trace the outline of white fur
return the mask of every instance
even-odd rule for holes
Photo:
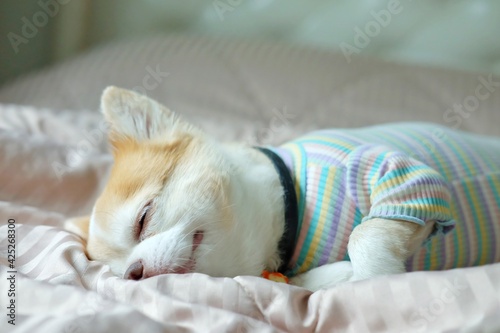
[[[112,87],[104,92],[102,102],[103,111],[111,126],[111,136],[115,138],[128,137],[140,142],[151,141],[160,144],[166,144],[185,131],[193,137],[189,151],[181,160],[166,183],[160,184],[154,181],[158,175],[151,175],[151,182],[146,181],[134,197],[121,200],[110,207],[97,204],[90,219],[87,251],[92,258],[108,263],[115,274],[122,276],[129,266],[140,260],[148,276],[171,272],[187,263],[192,256],[196,261],[195,271],[215,276],[260,275],[263,269],[275,271],[281,264],[277,246],[284,229],[284,213],[283,192],[278,175],[268,158],[253,148],[235,144],[220,144],[198,130],[176,118],[169,110],[156,102],[131,92]],[[431,229],[410,227],[399,222],[375,219],[363,223],[353,231],[348,247],[352,263],[342,262],[322,266],[292,279],[292,282],[314,290],[335,285],[339,283],[367,278],[379,275],[404,272],[403,263],[427,235]],[[137,217],[146,203],[153,199],[155,209],[140,241],[134,238],[133,232]],[[225,221],[224,209],[219,208],[222,196],[226,198],[232,221]],[[222,193],[210,191],[213,181],[222,179],[225,185]],[[193,238],[196,231],[203,231],[203,242],[193,251]],[[136,161],[145,164],[152,161]],[[110,226],[107,231],[102,225]]]
[[[138,260],[143,260],[148,270],[160,273],[182,265],[189,259],[193,233],[197,230],[204,230],[204,240],[197,254],[197,271],[216,276],[234,276],[244,274],[257,275],[265,268],[273,270],[277,268],[279,263],[276,253],[277,243],[283,230],[281,218],[282,205],[279,181],[270,164],[253,162],[261,157],[241,149],[236,151],[246,152],[234,158],[228,157],[224,164],[230,181],[229,201],[234,209],[234,220],[232,226],[226,228],[218,223],[221,214],[214,209],[214,198],[208,195],[202,188],[206,180],[202,178],[206,173],[200,171],[211,157],[203,155],[206,148],[178,167],[170,182],[158,192],[154,189],[146,188],[130,200],[124,202],[111,212],[107,212],[106,217],[113,220],[111,232],[105,233],[92,215],[90,225],[90,245],[94,236],[104,236],[110,246],[124,253],[122,257],[100,258],[109,263],[113,271],[118,275],[122,275],[131,264]],[[147,228],[147,233],[155,235],[137,243],[133,240],[131,231],[136,217],[146,202],[154,195],[157,207]],[[248,170],[246,165],[254,163],[257,167]],[[224,148],[220,154],[225,155]]]

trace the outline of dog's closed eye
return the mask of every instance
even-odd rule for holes
[[[135,239],[139,241],[142,241],[144,237],[143,232],[151,218],[152,213],[151,210],[152,205],[152,201],[149,201],[143,208],[136,218],[135,227]]]

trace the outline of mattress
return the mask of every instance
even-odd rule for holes
[[[254,277],[214,278],[202,274],[162,275],[140,281],[128,281],[112,275],[109,267],[86,258],[83,240],[61,228],[65,218],[89,213],[105,182],[112,161],[105,138],[106,130],[98,110],[99,95],[104,87],[111,84],[143,92],[157,99],[219,139],[244,141],[253,144],[275,144],[318,127],[353,127],[393,121],[429,121],[478,133],[499,135],[500,77],[399,65],[362,58],[348,66],[339,54],[281,44],[176,36],[158,36],[152,38],[106,45],[69,61],[19,79],[0,89],[0,231],[1,308],[4,312],[0,325],[1,332],[107,332],[136,331],[165,332],[438,332],[449,331],[472,332],[500,332],[500,264],[436,272],[415,272],[350,283],[315,292]],[[11,300],[15,303],[15,326],[8,323]],[[9,261],[8,249],[15,239],[16,261]],[[15,296],[8,296],[13,276]]]

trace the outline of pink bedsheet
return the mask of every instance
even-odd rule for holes
[[[109,84],[132,88],[139,85],[152,68],[168,73],[149,94],[190,118],[221,139],[237,139],[259,144],[275,143],[313,128],[360,126],[391,121],[422,120],[486,134],[499,135],[500,89],[490,88],[491,94],[472,111],[450,117],[448,109],[471,99],[479,84],[487,79],[500,80],[487,74],[464,73],[390,64],[361,58],[347,65],[343,56],[321,51],[260,43],[180,37],[160,37],[141,41],[107,46],[45,71],[31,75],[0,89],[0,102],[13,104],[0,104],[0,274],[0,332],[281,332],[500,332],[500,264],[439,272],[418,272],[347,284],[313,293],[300,288],[271,282],[257,277],[213,278],[199,274],[159,276],[142,281],[126,281],[111,275],[108,267],[87,260],[81,239],[61,229],[63,218],[88,213],[104,182],[112,158],[107,152],[101,116],[96,112],[100,91]],[[15,298],[9,297],[8,226],[8,219],[16,220]],[[10,299],[15,301],[15,326],[8,324]],[[282,120],[279,128],[272,129],[275,117]]]
[[[65,216],[87,213],[102,184],[111,161],[104,144],[92,145],[80,159],[74,156],[88,139],[80,130],[98,128],[101,120],[98,114],[81,112],[77,115],[60,111],[56,116],[48,110],[3,105],[0,110],[0,219],[2,223],[0,234],[1,307],[4,313],[0,326],[2,332],[163,332],[167,331],[194,332],[410,332],[456,331],[479,332],[500,332],[500,264],[439,272],[418,272],[347,284],[313,293],[298,287],[274,283],[257,277],[215,278],[200,274],[164,275],[137,282],[124,280],[111,274],[108,267],[87,259],[81,239],[59,228]],[[8,323],[8,308],[10,299],[7,295],[12,275],[7,256],[9,219],[15,219],[16,258],[14,263],[15,289],[15,326]]]

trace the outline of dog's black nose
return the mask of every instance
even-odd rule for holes
[[[141,260],[140,260],[136,262],[135,262],[129,266],[124,275],[124,279],[139,280],[141,280],[143,277],[144,268],[143,264]]]

